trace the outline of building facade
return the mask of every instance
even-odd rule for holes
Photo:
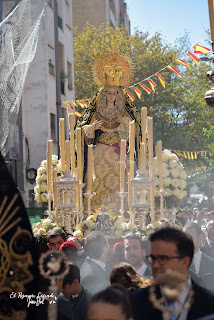
[[[92,25],[96,27],[103,25],[107,27],[110,26],[114,28],[122,26],[126,28],[128,33],[130,34],[130,21],[127,12],[127,6],[125,0],[73,0],[73,13],[72,11],[73,17],[73,26],[78,26],[78,32],[82,32],[85,27],[87,22]]]

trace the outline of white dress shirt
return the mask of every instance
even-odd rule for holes
[[[179,309],[182,308],[187,299],[188,296],[191,288],[191,280],[189,277],[188,279],[183,285],[180,291],[179,297],[176,300],[174,304],[175,305],[175,309]],[[185,309],[180,315],[178,318],[180,320],[186,320],[187,318],[188,310]]]
[[[137,275],[143,276],[144,272],[145,274],[146,269],[146,265],[144,262],[143,265],[138,269],[135,271],[139,274]]]
[[[199,273],[200,265],[201,261],[201,257],[202,253],[200,249],[198,252],[194,254],[193,261],[195,267],[195,271],[198,275]]]

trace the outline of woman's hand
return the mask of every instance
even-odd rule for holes
[[[95,120],[92,125],[95,131],[96,130],[101,129],[103,123],[102,122],[102,121]]]

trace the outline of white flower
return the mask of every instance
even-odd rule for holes
[[[179,171],[183,170],[183,166],[182,163],[179,162],[177,166],[177,168]]]
[[[56,166],[57,172],[59,174],[60,174],[62,170],[61,169],[61,160],[59,163],[59,160]]]
[[[129,221],[126,225],[128,230],[132,230],[130,231],[134,230],[135,227],[134,224],[133,224],[130,222]]]
[[[41,198],[42,203],[43,202],[47,202],[48,194],[46,193],[42,193],[40,194]]]
[[[42,182],[40,186],[41,192],[46,192],[47,190],[47,183],[43,182]]]
[[[44,228],[40,228],[38,233],[41,235],[42,235],[46,234],[46,230]]]
[[[167,149],[165,149],[161,152],[164,154],[169,154],[170,156],[171,152],[171,151]]]
[[[47,174],[43,174],[42,173],[41,178],[43,181],[47,181]]]
[[[36,183],[39,184],[40,184],[42,180],[40,175],[37,175],[36,179]]]
[[[94,223],[92,219],[88,219],[87,217],[86,222],[86,226],[90,229],[92,229],[94,227]]]
[[[179,179],[173,179],[171,184],[172,184],[173,187],[176,188],[180,185]]]
[[[148,224],[146,228],[149,229],[147,230],[153,229],[153,225],[152,224]]]
[[[47,160],[44,160],[42,161],[40,166],[46,168],[47,168]]]
[[[175,168],[171,170],[171,173],[174,178],[178,177],[179,175],[179,170],[176,168]]]
[[[35,227],[34,229],[32,226],[33,233],[37,233],[39,229]]]
[[[58,156],[56,155],[52,155],[52,165],[55,166],[56,166],[58,160]]]
[[[163,162],[163,164],[162,162],[163,168],[168,169],[168,163],[167,162]]]
[[[187,185],[187,182],[184,180],[180,179],[180,186],[179,184],[180,189],[185,189]]]
[[[42,167],[39,167],[38,171],[37,169],[37,175],[41,175],[45,173],[46,173],[47,169],[46,171],[46,168]]]
[[[120,230],[116,230],[114,233],[115,237],[119,238],[120,237],[122,236],[122,231]]]
[[[41,191],[40,190],[40,186],[38,184],[34,187],[34,191],[35,195],[36,193],[40,193]]]
[[[73,234],[74,237],[77,238],[83,238],[83,234],[80,230],[76,230]]]
[[[184,192],[182,189],[183,198],[186,197],[187,193],[188,192],[184,190]]]
[[[155,221],[152,223],[154,228],[158,228],[162,226],[162,225],[161,221]]]
[[[35,201],[39,202],[43,201],[41,199],[41,197],[40,193],[36,193],[34,198],[35,200]]]
[[[53,228],[54,226],[54,225],[50,219],[48,218],[43,220],[42,221],[42,226],[46,231]]]
[[[169,174],[170,173],[168,169],[167,168],[163,168],[163,177],[167,177]]]
[[[181,172],[180,170],[180,178],[184,180],[186,180],[186,173],[183,169]]]
[[[165,162],[170,160],[170,154],[168,153],[164,153],[163,151],[162,156],[162,160],[165,161]]]
[[[171,183],[171,179],[168,177],[167,177],[163,179],[163,182],[164,186],[169,186]]]
[[[177,165],[177,161],[175,160],[170,160],[169,163],[170,168],[175,168]]]
[[[167,196],[171,196],[172,194],[172,190],[168,188],[166,188],[165,191],[167,192]]]
[[[76,225],[76,230],[81,231],[82,227],[80,223]]]
[[[177,155],[173,153],[171,155],[171,160],[177,160],[175,161],[179,162],[179,159]]]
[[[34,233],[34,237],[38,238],[39,237],[42,235],[38,232],[36,233]]]

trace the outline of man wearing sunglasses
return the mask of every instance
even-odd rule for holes
[[[189,235],[175,228],[166,227],[156,231],[150,236],[151,246],[151,254],[147,258],[148,263],[150,263],[152,269],[153,277],[156,282],[159,282],[159,277],[164,275],[169,270],[178,274],[180,274],[180,279],[182,279],[181,289],[177,298],[174,302],[174,309],[183,308],[191,292],[194,291],[193,302],[189,311],[185,310],[178,316],[170,319],[184,320],[195,319],[208,315],[214,314],[214,292],[209,291],[199,286],[188,277],[188,269],[192,261],[194,253],[194,247],[193,242]],[[162,319],[162,312],[155,308],[149,298],[150,287],[137,290],[130,295],[132,306],[133,315],[135,320],[150,319]],[[162,298],[163,286],[156,284],[155,287],[155,292],[157,299]]]

